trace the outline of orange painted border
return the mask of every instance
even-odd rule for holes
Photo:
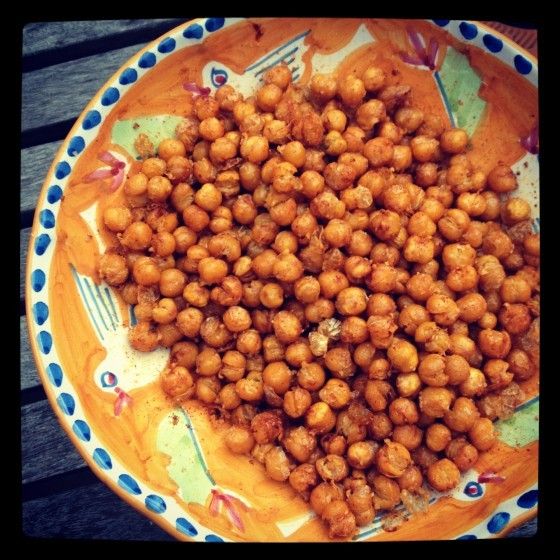
[[[36,213],[33,223],[27,251],[25,278],[25,287],[26,309],[28,337],[37,369],[51,407],[59,423],[77,450],[96,476],[116,494],[131,506],[154,523],[179,540],[191,542],[196,541],[178,530],[159,515],[152,512],[135,501],[104,472],[97,465],[89,454],[85,453],[77,437],[67,424],[62,421],[63,416],[56,405],[55,398],[51,391],[47,376],[42,364],[35,339],[31,336],[30,321],[32,317],[29,277],[30,272],[32,248],[39,221]],[[56,154],[45,178],[35,207],[41,207],[54,171],[55,165],[66,149],[67,140],[78,130],[83,118],[88,111],[92,109],[105,90],[122,72],[125,68],[135,63],[144,53],[157,46],[163,37],[171,36],[177,33],[181,29],[191,23],[200,23],[204,19],[193,19],[182,23],[166,33],[152,41],[121,65],[117,71],[103,84],[78,117]],[[531,60],[538,68],[538,60],[525,49],[501,33],[486,25],[478,22],[473,23],[490,33],[498,36],[516,50],[521,52]],[[501,532],[491,539],[503,537],[522,523],[531,519],[537,515],[537,507],[525,516],[518,517]]]

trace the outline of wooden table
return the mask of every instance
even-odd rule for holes
[[[57,150],[77,117],[90,99],[109,77],[130,57],[147,43],[181,23],[182,19],[161,19],[157,20],[133,20],[37,23],[27,25],[23,32],[22,120],[21,157],[20,270],[21,405],[22,474],[22,529],[26,536],[49,538],[79,538],[133,540],[174,540],[169,535],[119,498],[95,477],[64,433],[50,407],[36,370],[28,340],[24,300],[24,276],[28,242],[38,195],[44,178]],[[532,521],[514,532],[511,536],[525,536],[534,534],[537,525]],[[525,46],[536,48],[534,36]]]

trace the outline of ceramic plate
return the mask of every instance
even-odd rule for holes
[[[168,358],[168,349],[145,354],[132,350],[126,341],[127,326],[135,317],[109,286],[99,283],[95,270],[96,258],[110,240],[98,221],[103,209],[110,201],[119,200],[125,175],[139,166],[134,140],[142,131],[154,142],[172,135],[185,110],[188,95],[184,85],[192,83],[213,90],[228,82],[247,94],[259,84],[266,69],[282,61],[290,65],[295,83],[306,84],[313,72],[362,70],[373,62],[391,70],[391,81],[412,84],[414,103],[422,109],[437,113],[469,133],[472,159],[486,172],[500,160],[512,166],[518,176],[521,194],[533,203],[534,229],[539,230],[537,61],[506,38],[478,23],[443,20],[272,19],[250,20],[211,18],[187,22],[148,46],[123,65],[88,104],[56,156],[40,194],[29,250],[26,299],[33,352],[50,402],[65,431],[94,472],[120,496],[178,539],[208,541],[285,541],[328,540],[324,526],[287,485],[270,481],[259,464],[228,453],[221,441],[220,429],[213,428],[206,414],[194,403],[175,409],[159,390],[158,377]],[[490,452],[482,454],[475,468],[463,474],[459,487],[449,496],[433,494],[428,513],[410,518],[395,532],[383,532],[379,515],[370,526],[362,527],[354,540],[425,539],[472,539],[500,536],[537,513],[538,380],[534,378],[522,384],[527,399],[507,421],[498,422],[499,442]],[[504,481],[484,482],[486,472],[496,473]]]

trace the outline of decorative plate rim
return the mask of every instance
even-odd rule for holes
[[[109,88],[119,88],[123,90],[137,81],[136,76],[132,82],[120,82],[119,78],[127,68],[139,69],[142,77],[175,49],[176,39],[188,40],[181,48],[203,42],[209,34],[250,18],[195,18],[182,23],[147,44],[128,59],[103,84],[87,104],[68,133],[53,159],[39,193],[26,256],[25,285],[26,312],[28,336],[34,360],[49,403],[59,423],[79,453],[96,476],[120,498],[178,540],[189,541],[220,541],[225,540],[212,533],[210,529],[196,522],[208,532],[204,540],[199,532],[190,535],[177,529],[169,519],[134,498],[117,483],[116,476],[102,469],[73,430],[72,422],[61,408],[47,371],[47,353],[43,353],[35,336],[38,324],[33,313],[33,305],[44,299],[49,302],[48,285],[48,271],[44,273],[43,286],[47,286],[47,294],[42,298],[32,292],[32,272],[34,261],[43,254],[34,252],[38,229],[46,227],[40,223],[42,212],[47,209],[45,201],[53,181],[65,183],[71,169],[61,178],[56,177],[57,168],[62,161],[69,167],[65,159],[70,141],[82,127],[90,138],[74,157],[78,158],[80,153],[97,136],[86,132],[100,125],[104,117],[97,123],[86,129],[84,120],[93,109],[103,109],[99,103]],[[519,73],[538,89],[538,59],[524,48],[498,31],[481,22],[466,20],[427,20],[433,25],[441,28],[465,44],[471,43],[494,56]],[[538,507],[538,503],[510,520],[503,529],[487,538],[500,538],[537,515]],[[498,52],[494,52],[480,41],[479,29],[486,35],[494,36],[503,42]],[[462,24],[475,27],[477,32],[471,41],[459,29]],[[141,62],[143,55],[154,50],[158,52],[158,56],[144,67]],[[523,57],[528,64],[522,72],[514,62],[517,56]],[[168,51],[157,49],[168,39],[173,39],[173,48]],[[120,92],[118,98],[107,105],[101,101],[101,105],[105,106],[105,115],[109,114],[120,97]],[[529,487],[510,499],[516,499],[528,491]],[[196,29],[196,34],[188,35],[188,29]],[[72,387],[76,398],[80,394]],[[488,521],[494,510],[483,522]]]

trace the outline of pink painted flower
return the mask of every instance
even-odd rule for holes
[[[521,138],[520,142],[523,147],[530,153],[535,155],[539,153],[539,141],[538,126],[535,126],[530,132],[527,136]]]
[[[226,514],[234,526],[240,531],[244,532],[244,525],[242,519],[237,510],[237,507],[247,512],[247,506],[237,498],[212,488],[211,493],[212,495],[209,507],[210,513],[216,517],[222,509],[225,509]]]
[[[199,87],[196,83],[192,82],[183,83],[183,88],[187,91],[191,92],[193,95],[193,97],[203,96],[204,97],[208,96],[212,90],[208,87]]]
[[[118,159],[109,152],[105,151],[99,154],[97,159],[110,166],[101,168],[100,168],[87,175],[83,180],[87,183],[105,179],[112,178],[112,181],[109,188],[110,192],[115,192],[121,184],[124,178],[124,170],[126,166],[126,162]]]
[[[482,484],[483,483],[501,483],[506,480],[505,479],[505,478],[496,474],[495,472],[491,471],[484,471],[486,472],[480,474],[478,478],[478,482]]]
[[[405,52],[399,54],[404,62],[417,66],[425,66],[433,70],[435,69],[439,46],[438,42],[433,38],[430,39],[427,49],[424,45],[418,33],[411,27],[407,27],[407,34],[414,50],[415,54]]]
[[[114,412],[115,416],[119,416],[126,405],[131,407],[133,400],[125,391],[116,386],[115,391],[117,395],[114,406]]]

